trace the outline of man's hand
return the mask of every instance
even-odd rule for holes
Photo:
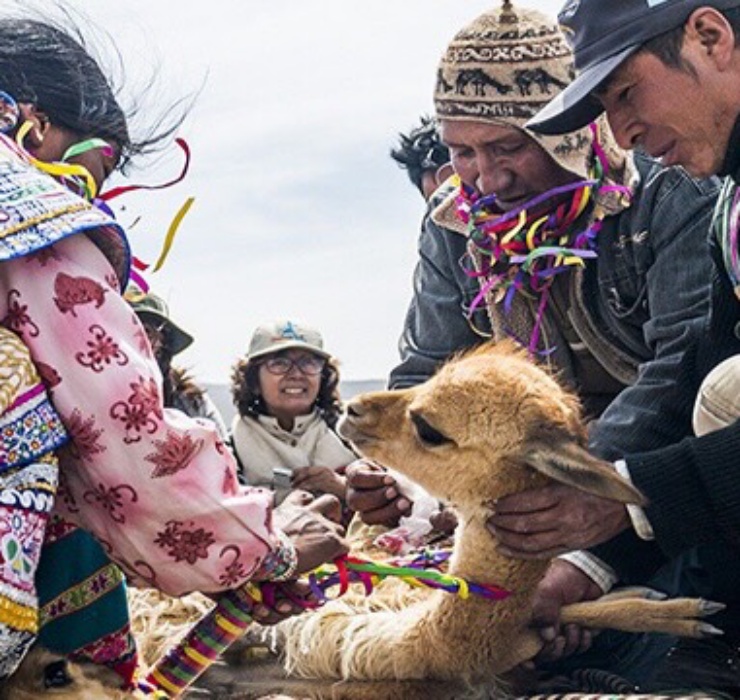
[[[400,517],[410,513],[412,505],[408,498],[404,497],[398,490],[395,479],[381,467],[363,460],[358,460],[347,467],[346,471],[347,483],[347,505],[353,510],[360,514],[361,519],[368,525],[384,524],[393,527],[397,525]]]
[[[347,553],[350,547],[344,536],[344,528],[332,519],[341,520],[341,504],[335,496],[323,495],[303,507],[287,500],[273,511],[275,525],[290,538],[296,550],[298,561],[296,575],[310,571],[321,565]]]
[[[537,664],[555,661],[573,654],[584,652],[591,646],[593,634],[591,630],[572,624],[559,626],[560,611],[563,606],[577,602],[592,600],[601,596],[602,591],[598,585],[580,569],[565,560],[556,559],[551,564],[546,574],[538,586],[533,603],[533,613],[532,626],[537,629],[544,643],[543,648],[533,661]]]
[[[630,521],[626,508],[623,504],[592,495],[563,484],[551,484],[542,488],[518,493],[499,499],[495,505],[495,514],[488,519],[488,527],[499,541],[499,551],[504,555],[524,559],[546,559],[565,552],[580,549],[585,549],[610,539],[629,527]]]
[[[333,470],[327,467],[317,466],[311,466],[293,469],[291,480],[291,488],[308,491],[315,493],[325,493],[334,495],[341,499],[346,498],[346,479]]]

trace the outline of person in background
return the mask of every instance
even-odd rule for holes
[[[408,134],[400,133],[398,146],[390,150],[391,158],[402,168],[406,170],[409,179],[427,201],[441,183],[445,181],[452,173],[449,150],[440,140],[436,122],[432,117],[422,115],[420,125],[413,128]]]
[[[109,214],[93,202],[108,174],[172,134],[176,124],[135,140],[109,81],[77,31],[47,21],[3,16],[0,20],[0,91],[4,92],[0,130],[0,189],[3,199],[0,227],[0,323],[24,343],[71,441],[59,454],[60,496],[56,500],[36,578],[41,612],[40,644],[72,658],[107,665],[120,674],[123,686],[132,683],[137,663],[135,645],[131,636],[124,583],[153,586],[175,597],[195,590],[215,595],[253,581],[289,579],[347,551],[341,527],[323,517],[319,508],[274,510],[270,492],[239,487],[235,462],[213,425],[164,408],[160,370],[140,322],[121,294],[128,281],[131,256],[125,232]],[[255,617],[269,622],[302,609],[281,595],[274,606],[257,605]]]
[[[208,395],[184,369],[172,365],[173,358],[191,345],[194,340],[192,336],[177,325],[170,317],[168,305],[162,298],[152,292],[144,293],[134,285],[129,285],[125,297],[141,321],[163,377],[163,399],[165,407],[178,409],[190,417],[206,418],[215,424],[222,439],[227,441],[227,429],[220,413]]]
[[[338,388],[339,374],[337,363],[325,349],[319,330],[295,321],[280,320],[258,326],[251,337],[247,355],[236,363],[232,371],[232,396],[238,412],[231,426],[232,445],[241,469],[241,476],[248,485],[271,488],[279,505],[292,490],[308,491],[314,494],[332,494],[344,501],[346,494],[344,468],[357,458],[354,452],[343,442],[334,429],[341,410]]]

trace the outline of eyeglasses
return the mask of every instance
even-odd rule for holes
[[[304,375],[317,375],[321,373],[326,364],[325,360],[313,355],[304,355],[294,360],[288,357],[282,356],[272,357],[265,360],[264,365],[269,372],[276,375],[284,375],[289,373],[295,365]]]

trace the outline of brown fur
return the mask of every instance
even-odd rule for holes
[[[0,689],[0,700],[125,700],[143,696],[130,694],[116,689],[116,685],[120,685],[120,680],[113,671],[101,666],[91,665],[79,666],[72,663],[66,663],[65,670],[69,683],[61,687],[45,687],[45,671],[48,666],[64,658],[37,647],[27,655],[17,672]]]
[[[500,555],[485,523],[497,498],[555,479],[621,502],[643,503],[642,496],[607,465],[591,457],[584,448],[584,433],[577,401],[523,354],[507,343],[479,350],[450,363],[425,384],[407,390],[363,395],[351,402],[339,431],[367,456],[405,474],[457,510],[459,524],[449,572],[474,582],[497,584],[514,592],[505,602],[492,603],[476,596],[465,600],[437,590],[425,600],[395,612],[359,613],[340,600],[315,613],[283,622],[287,671],[306,677],[378,680],[436,678],[477,682],[508,671],[538,653],[542,643],[530,627],[532,595],[549,562],[513,560]],[[564,620],[623,629],[647,629],[676,632],[675,619],[683,625],[677,633],[699,636],[698,622],[692,618],[702,612],[700,601],[661,602],[634,600],[611,603],[598,601],[564,609]],[[666,611],[667,625],[645,607]]]

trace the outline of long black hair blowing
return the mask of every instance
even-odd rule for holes
[[[117,166],[122,169],[134,156],[154,151],[158,145],[170,138],[183,123],[193,99],[185,98],[166,108],[158,105],[157,112],[162,116],[156,117],[144,136],[134,140],[129,131],[129,119],[142,108],[134,106],[126,113],[119,103],[117,91],[103,71],[80,27],[81,19],[71,17],[70,12],[62,10],[66,17],[63,23],[47,18],[0,17],[0,89],[8,93],[19,102],[31,103],[48,116],[52,124],[66,128],[83,137],[95,136],[117,145],[121,155]],[[122,67],[122,59],[110,35],[106,35],[106,47],[113,50]],[[154,91],[153,78],[143,90]],[[152,120],[152,110],[147,110],[147,118]]]

